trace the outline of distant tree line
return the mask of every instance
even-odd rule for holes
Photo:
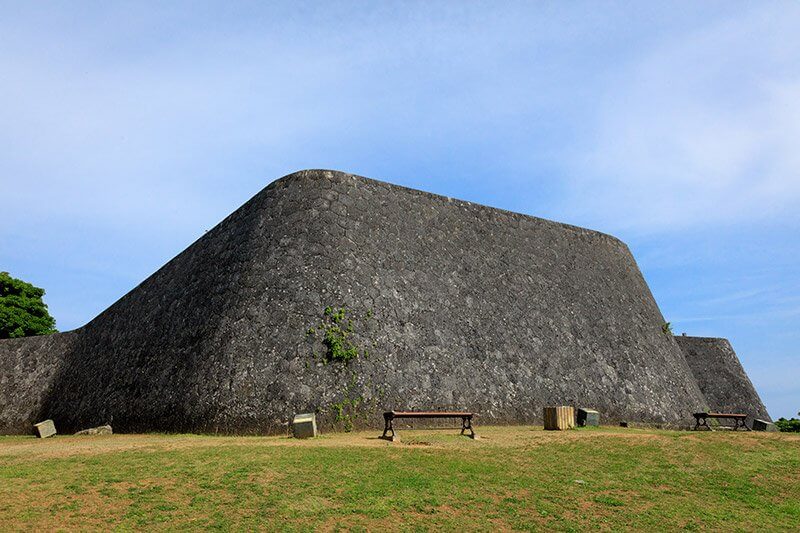
[[[788,419],[781,417],[775,423],[779,430],[783,432],[800,432],[800,419],[792,418]],[[798,412],[798,416],[800,416],[800,412]]]
[[[42,299],[45,293],[44,289],[36,287],[31,284],[12,277],[8,272],[0,272],[0,339],[23,337],[56,333],[55,320],[49,313],[46,305]]]

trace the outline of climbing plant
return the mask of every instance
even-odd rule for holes
[[[360,396],[353,398],[346,396],[345,398],[338,402],[331,404],[331,408],[335,415],[334,422],[342,424],[345,432],[351,432],[354,428],[354,420],[358,409],[363,400]]]
[[[369,423],[370,415],[375,413],[384,395],[382,388],[378,388],[377,395],[362,392],[358,393],[359,389],[363,389],[359,384],[356,375],[352,374],[349,382],[345,383],[340,392],[341,399],[329,405],[327,410],[333,413],[333,422],[340,425],[345,432],[353,431],[357,422],[364,424]],[[372,389],[372,383],[368,380],[364,385],[368,391]]]
[[[312,352],[315,360],[324,365],[337,364],[336,375],[344,381],[337,395],[339,399],[320,409],[322,413],[326,412],[332,414],[332,422],[348,433],[354,429],[356,420],[366,415],[366,411],[377,409],[377,400],[367,393],[367,397],[357,391],[364,389],[359,384],[356,367],[349,364],[360,357],[367,358],[369,355],[368,350],[361,348],[358,341],[364,339],[363,334],[356,335],[356,324],[363,326],[374,317],[371,309],[360,318],[343,306],[328,306],[324,310],[318,323],[307,330],[306,335],[316,348]],[[368,379],[367,390],[371,389],[371,383]],[[321,346],[322,352],[317,351]]]
[[[338,362],[347,364],[361,355],[368,357],[367,349],[360,350],[354,339],[355,329],[353,320],[348,315],[348,310],[344,307],[336,308],[329,306],[324,310],[321,322],[307,331],[307,336],[316,337],[317,333],[321,333],[324,350],[322,357],[323,362],[328,363]],[[371,311],[368,311],[367,318],[371,318]]]

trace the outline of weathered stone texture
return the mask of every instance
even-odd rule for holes
[[[702,392],[707,400],[710,411],[729,413],[743,413],[750,417],[771,421],[769,414],[743,368],[728,339],[684,336],[675,336],[676,341],[681,348]]]
[[[597,410],[582,408],[578,408],[576,412],[576,424],[581,427],[598,426],[600,425],[600,414]]]
[[[67,432],[112,421],[116,431],[184,431],[258,433],[282,433],[294,413],[318,411],[321,425],[334,423],[333,406],[347,399],[359,399],[353,424],[379,426],[384,409],[460,409],[478,412],[482,423],[540,422],[543,405],[564,404],[596,406],[610,423],[621,419],[688,425],[688,415],[707,406],[675,341],[662,333],[663,318],[627,247],[615,238],[592,231],[330,171],[302,171],[277,180],[71,337],[69,346],[42,347],[41,354],[56,373],[50,378],[4,388],[5,399],[20,389],[40,402],[41,383],[52,383],[42,410]],[[347,365],[321,364],[311,353],[321,351],[319,340],[306,335],[328,306],[347,306],[356,318],[356,341],[371,354]],[[12,409],[15,415],[0,411],[1,432],[14,432],[19,419],[35,411],[24,400]],[[55,364],[55,353],[63,354],[63,365]]]
[[[31,433],[31,424],[50,416],[44,413],[44,405],[48,400],[52,385],[64,360],[77,336],[75,332],[14,339],[0,340],[0,433],[23,434]]]
[[[75,435],[82,436],[88,436],[109,435],[113,434],[113,430],[112,426],[108,425],[104,425],[96,427],[86,429],[76,432]]]
[[[316,417],[315,413],[305,413],[303,414],[299,414],[294,417],[292,424],[292,431],[295,438],[312,438],[317,436],[317,432]]]
[[[774,423],[759,419],[754,419],[752,425],[752,430],[757,431],[776,432],[778,431],[777,427]]]
[[[48,419],[41,422],[34,424],[34,428],[36,435],[40,438],[46,438],[51,437],[56,435],[57,433],[53,420]]]

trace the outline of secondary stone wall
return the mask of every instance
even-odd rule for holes
[[[32,433],[33,429],[32,424],[45,418],[42,413],[43,407],[49,397],[55,377],[60,369],[65,356],[70,350],[76,338],[76,333],[57,334],[15,339],[0,340],[0,429],[1,433],[22,434]]]
[[[568,404],[598,408],[607,422],[625,420],[678,425],[688,424],[690,413],[708,407],[675,341],[661,332],[664,320],[626,245],[601,233],[421,192],[338,172],[305,170],[275,182],[78,332],[55,376],[42,410],[66,430],[112,423],[117,431],[189,431],[251,433],[282,433],[294,413],[318,411],[323,429],[345,425],[379,427],[384,409],[468,409],[480,413],[478,423],[519,423],[540,421],[543,405]],[[370,354],[349,364],[322,364],[320,333],[306,334],[320,322],[325,306],[346,306],[353,317],[356,343]]]
[[[681,348],[702,392],[709,404],[710,409],[716,412],[744,413],[754,418],[771,421],[768,413],[758,394],[747,375],[729,341],[723,338],[676,336],[676,341]]]

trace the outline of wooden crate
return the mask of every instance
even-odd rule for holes
[[[574,408],[570,406],[549,406],[544,408],[544,430],[563,430],[573,428],[575,425],[575,415]]]

